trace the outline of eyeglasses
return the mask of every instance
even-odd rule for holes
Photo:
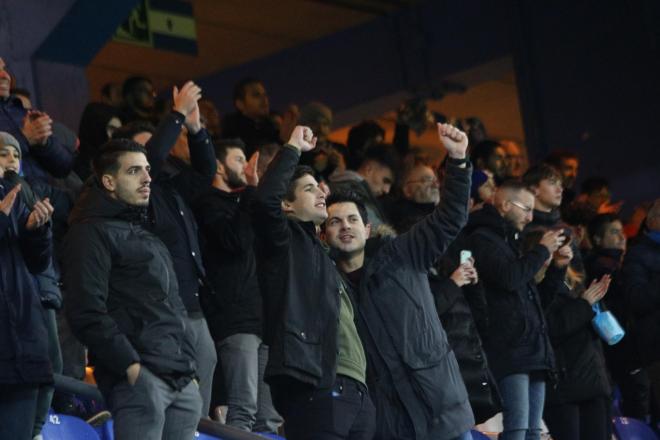
[[[533,211],[533,208],[528,207],[517,201],[513,200],[509,200],[510,203],[519,208],[524,212],[527,213],[529,213]]]

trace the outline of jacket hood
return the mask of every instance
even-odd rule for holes
[[[500,236],[505,237],[510,234],[518,232],[507,220],[503,218],[493,205],[486,203],[483,208],[472,213],[468,219],[468,223],[464,229],[465,233],[468,235],[475,231],[476,229],[484,227],[493,230]]]
[[[121,219],[132,222],[141,222],[146,218],[147,208],[143,207],[132,206],[112,198],[101,188],[96,178],[91,177],[86,183],[78,200],[74,206],[69,217],[69,224],[71,225],[95,219]]]

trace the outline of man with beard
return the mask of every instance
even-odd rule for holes
[[[395,229],[399,233],[407,230],[414,224],[431,213],[440,201],[440,186],[438,178],[434,170],[423,162],[417,161],[404,173],[402,181],[401,192],[402,198],[398,202],[390,204],[390,218]]]
[[[215,146],[217,169],[210,191],[195,203],[195,212],[202,234],[204,264],[214,291],[203,291],[202,303],[218,353],[225,386],[228,406],[226,424],[247,431],[276,433],[281,419],[272,406],[269,388],[262,380],[268,356],[268,347],[262,343],[262,301],[258,283],[254,250],[254,235],[249,211],[259,179],[257,175],[258,153],[253,154],[248,163],[246,159],[243,142],[238,138],[218,142]]]
[[[471,170],[466,163],[467,135],[452,126],[440,123],[437,130],[449,156],[442,204],[409,230],[395,238],[381,237],[369,239],[370,229],[367,211],[362,201],[352,193],[336,193],[328,198],[328,217],[325,223],[325,238],[336,256],[337,266],[345,275],[352,288],[359,334],[364,343],[367,355],[367,382],[377,408],[376,438],[383,440],[394,439],[442,440],[471,438],[469,431],[475,422],[457,362],[437,315],[428,281],[428,271],[437,258],[441,256],[466,222]]]
[[[483,140],[475,146],[471,153],[472,159],[474,162],[476,168],[485,172],[493,176],[493,177],[498,184],[506,178],[507,171],[506,160],[506,152],[502,144],[493,140]]]

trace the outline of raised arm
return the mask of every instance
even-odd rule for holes
[[[55,177],[60,178],[66,177],[72,169],[74,160],[73,153],[60,142],[56,137],[52,135],[52,126],[53,122],[49,115],[43,112],[29,110],[23,121],[21,132],[27,141],[30,147],[30,154],[39,164],[43,168]]]
[[[438,124],[438,130],[439,136],[450,158],[439,204],[431,214],[415,225],[407,232],[396,238],[392,243],[398,254],[402,256],[405,262],[418,270],[424,271],[428,270],[438,257],[444,253],[449,245],[456,237],[467,221],[468,207],[472,167],[467,165],[466,154],[468,143],[467,135],[458,129],[447,124]]]
[[[277,154],[270,164],[257,189],[253,206],[253,224],[258,243],[263,249],[273,251],[287,246],[289,238],[289,232],[286,215],[282,211],[282,201],[285,197],[288,186],[299,160],[301,152],[313,149],[316,143],[316,139],[308,127],[297,126],[294,130],[289,141]]]

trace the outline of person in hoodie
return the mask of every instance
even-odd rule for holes
[[[33,438],[34,421],[37,417],[37,407],[40,388],[51,383],[53,379],[49,355],[45,313],[40,300],[39,288],[33,275],[41,272],[50,266],[52,255],[52,240],[50,219],[54,210],[48,199],[37,202],[31,210],[20,197],[21,185],[8,185],[5,179],[7,161],[1,160],[0,165],[0,354],[0,390],[0,438],[28,440]],[[15,155],[19,158],[18,141],[7,133],[0,136],[0,147],[4,156],[7,141],[11,143],[10,149],[17,149]]]
[[[195,354],[192,331],[187,322],[187,314],[178,291],[179,287],[170,252],[160,239],[149,228],[148,206],[151,194],[150,168],[144,148],[131,140],[111,140],[101,149],[93,161],[95,177],[87,186],[75,206],[70,218],[71,227],[65,239],[64,280],[68,295],[66,314],[73,333],[88,348],[90,358],[95,366],[94,375],[113,415],[115,438],[147,440],[166,438],[192,438],[201,414],[202,401],[195,377]]]
[[[544,234],[540,242],[529,251],[524,253],[520,249],[519,236],[526,225],[533,219],[534,196],[522,182],[506,181],[497,189],[493,204],[487,204],[471,216],[470,225],[473,230],[469,240],[477,269],[484,286],[488,308],[488,332],[481,334],[491,370],[497,379],[503,402],[503,432],[500,438],[505,440],[518,439],[540,439],[541,422],[547,378],[554,366],[554,358],[548,335],[541,302],[534,278],[549,257],[559,248],[563,241],[560,231],[550,231]]]
[[[474,424],[474,419],[457,361],[435,309],[428,281],[428,271],[436,259],[441,256],[466,222],[471,171],[466,154],[468,139],[466,134],[447,124],[438,124],[439,136],[449,155],[442,203],[430,214],[409,230],[395,238],[367,239],[370,233],[369,218],[363,203],[355,195],[338,193],[328,198],[328,217],[325,223],[324,235],[335,256],[338,268],[343,272],[352,293],[351,298],[360,337],[364,343],[367,356],[367,382],[377,410],[375,439],[471,439],[470,429]]]
[[[262,300],[258,282],[254,247],[255,235],[251,224],[250,209],[259,180],[257,169],[259,154],[255,152],[248,163],[244,153],[244,144],[240,139],[217,141],[215,147],[218,170],[213,181],[212,188],[195,203],[195,212],[202,236],[204,261],[213,290],[203,291],[202,306],[207,317],[220,361],[220,369],[225,384],[228,407],[225,424],[247,431],[276,433],[282,419],[273,408],[268,385],[263,382],[263,376],[268,356],[268,348],[263,342]]]

